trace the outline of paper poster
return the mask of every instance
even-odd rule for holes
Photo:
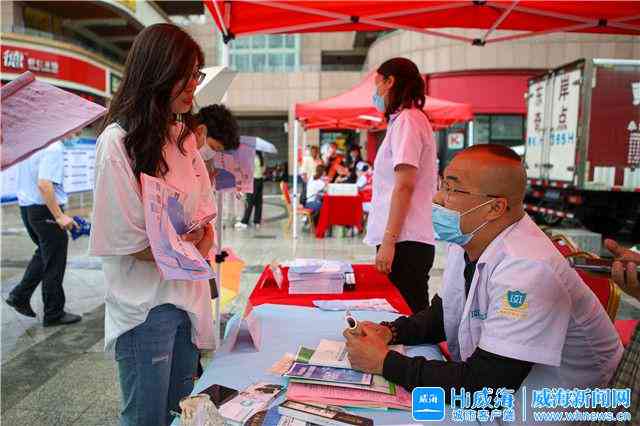
[[[195,281],[208,280],[214,276],[212,269],[192,242],[184,241],[176,229],[182,229],[185,223],[183,203],[186,195],[163,181],[145,174],[141,174],[143,201],[145,213],[145,224],[154,258],[164,280],[180,280]],[[169,209],[173,210],[170,219]]]
[[[0,170],[3,170],[68,134],[83,128],[100,118],[106,111],[104,107],[47,83],[36,80],[34,75],[30,72],[26,72],[1,88],[2,112],[1,111],[2,127],[1,134],[2,152]]]
[[[253,193],[253,187],[255,147],[250,141],[250,139],[241,138],[241,142],[238,149],[228,151],[216,152],[211,160],[206,163],[214,180],[216,190],[224,192],[229,191],[235,191],[241,193]]]

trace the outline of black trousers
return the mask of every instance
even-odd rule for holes
[[[246,195],[246,202],[245,211],[243,216],[242,223],[247,224],[249,223],[252,211],[255,206],[254,219],[254,224],[260,224],[262,215],[263,195],[263,179],[261,178],[258,179],[254,178],[254,188],[253,193]]]
[[[395,244],[395,253],[389,277],[390,281],[396,286],[413,312],[416,313],[424,309],[429,305],[428,290],[429,272],[433,265],[435,254],[435,247],[429,244],[412,241],[403,241]]]
[[[65,294],[63,288],[63,281],[66,267],[68,240],[67,232],[59,227],[49,210],[46,206],[35,205],[20,208],[22,220],[32,241],[36,244],[37,248],[30,262],[20,283],[11,291],[11,295],[20,303],[28,302],[39,284],[42,282],[42,296],[44,304],[44,321],[53,321],[64,315]]]

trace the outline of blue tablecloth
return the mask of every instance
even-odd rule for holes
[[[260,352],[256,352],[248,341],[239,340],[238,344],[233,352],[225,354],[217,354],[194,388],[194,395],[213,384],[218,384],[240,390],[255,382],[264,381],[285,384],[285,380],[281,377],[270,374],[267,370],[287,352],[295,354],[299,345],[315,348],[321,339],[343,340],[342,332],[344,328],[344,312],[334,311],[322,311],[316,308],[278,305],[262,305],[254,308],[253,313],[260,321],[262,330],[262,347]],[[352,413],[373,418],[375,425],[405,425],[414,423],[410,412],[391,410],[349,409]],[[407,347],[407,355],[412,356],[422,355],[429,359],[443,359],[438,347],[433,345]],[[368,320],[377,322],[394,320],[398,315],[386,312],[352,311],[353,315],[360,320]],[[455,424],[446,421],[437,423],[441,425]]]

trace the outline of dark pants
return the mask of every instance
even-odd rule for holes
[[[36,244],[37,248],[30,262],[20,283],[10,292],[20,305],[29,301],[37,286],[42,282],[42,296],[44,304],[44,321],[52,321],[58,319],[64,314],[65,295],[62,285],[66,267],[68,240],[67,232],[59,227],[49,210],[46,206],[35,205],[20,208],[22,220],[32,241]]]
[[[246,205],[242,223],[248,224],[250,219],[253,208],[255,207],[254,218],[254,224],[261,224],[263,197],[263,179],[258,179],[254,178],[254,186],[253,193],[247,194],[246,199]]]
[[[395,244],[395,253],[389,277],[390,281],[396,286],[413,312],[416,313],[424,309],[429,305],[428,292],[429,271],[433,265],[435,253],[435,248],[433,245],[411,241],[402,241]]]

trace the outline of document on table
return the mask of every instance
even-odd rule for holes
[[[350,310],[357,311],[355,310],[368,311],[383,311],[396,313],[398,312],[386,299],[380,298],[376,298],[374,299],[363,299],[341,300],[314,300],[312,303],[317,307],[323,310],[336,311]]]
[[[379,408],[394,408],[408,410],[411,406],[411,395],[401,387],[397,386],[395,395],[390,395],[379,392],[373,392],[369,390],[355,389],[327,385],[296,383],[290,383],[288,387],[287,396],[288,399],[309,403],[315,403],[342,406]]]
[[[347,383],[366,385],[370,385],[372,381],[372,375],[368,373],[365,373],[353,370],[329,367],[316,366],[295,362],[285,376],[288,377],[292,377],[330,382]]]
[[[183,204],[187,195],[172,187],[162,180],[145,174],[141,174],[143,201],[145,213],[145,224],[153,255],[164,280],[179,280],[196,281],[207,280],[213,277],[213,271],[194,244],[183,240],[176,229],[182,229],[185,225]],[[170,204],[173,211],[170,218],[169,209]]]

